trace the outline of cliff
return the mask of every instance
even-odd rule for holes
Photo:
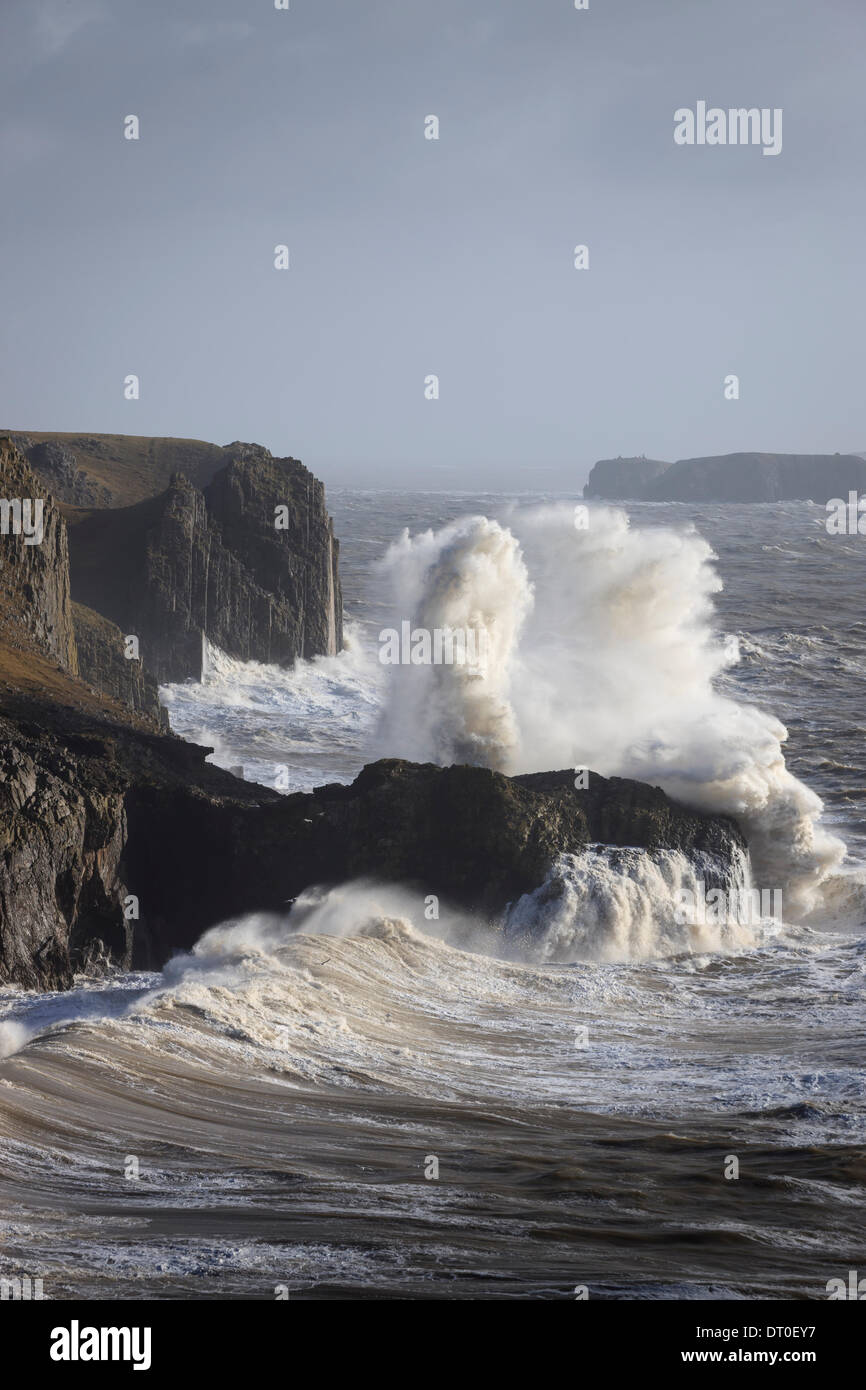
[[[207,752],[161,732],[165,722],[148,662],[126,660],[125,638],[138,628],[144,658],[149,640],[158,674],[188,642],[197,660],[204,630],[229,651],[272,661],[334,648],[341,639],[337,555],[321,485],[295,460],[275,460],[255,446],[233,446],[208,496],[179,477],[164,494],[118,511],[70,512],[77,539],[93,528],[93,545],[83,545],[83,569],[104,609],[118,605],[122,628],[86,604],[71,603],[68,528],[60,507],[14,443],[0,440],[0,490],[4,533],[0,537],[0,981],[45,988],[68,987],[76,969],[132,962],[134,940],[139,958],[192,942],[199,927],[184,928],[190,896],[203,895],[192,921],[214,921],[249,901],[249,837],[257,834],[250,810],[262,811],[278,794],[250,786],[205,763]],[[173,854],[165,867],[151,853],[168,830]],[[56,468],[74,490],[82,485],[66,459],[55,457]],[[235,896],[223,899],[220,889],[226,871],[232,875]],[[276,506],[286,507],[286,530],[273,528]],[[214,864],[221,848],[230,856],[230,867]],[[125,910],[140,893],[143,912]]]
[[[77,656],[70,598],[67,527],[58,507],[19,450],[8,440],[0,439],[0,496],[11,510],[3,519],[0,537],[0,640],[19,648],[35,642],[39,650],[70,671],[77,670]],[[31,519],[30,536],[26,535],[28,513]],[[33,523],[39,518],[38,531]]]
[[[228,447],[229,461],[202,492],[178,474],[162,494],[129,507],[78,514],[71,528],[72,592],[76,600],[111,619],[124,634],[138,636],[143,663],[160,683],[201,677],[203,635],[234,658],[286,665],[301,657],[334,653],[342,647],[342,603],[338,569],[338,546],[326,508],[323,485],[296,459],[274,459],[265,448],[239,444]]]
[[[109,960],[126,966],[131,959],[131,937],[124,920],[123,902],[126,895],[119,866],[126,830],[122,790],[103,762],[105,744],[98,740],[47,741],[34,725],[22,727],[0,717],[0,983],[14,982],[28,988],[61,989],[71,987],[74,971]]]
[[[71,983],[71,961],[84,967],[110,954],[115,960],[128,959],[130,946],[122,912],[123,887],[118,866],[126,832],[122,790],[102,762],[102,742],[74,731],[67,740],[48,740],[40,725],[66,708],[74,726],[89,711],[104,720],[128,721],[141,730],[157,726],[78,679],[80,624],[103,621],[76,611],[70,600],[66,523],[55,501],[34,475],[29,463],[9,440],[0,441],[0,493],[6,502],[42,501],[41,524],[32,545],[12,528],[0,536],[0,710],[19,710],[18,720],[0,716],[0,979],[30,987],[63,988]],[[89,646],[85,643],[83,664],[88,675],[98,678]]]
[[[158,684],[139,659],[128,659],[125,649],[125,636],[116,625],[92,610],[74,602],[72,608],[75,638],[78,656],[78,674],[97,693],[109,696],[132,710],[148,717],[159,727],[169,730],[168,712],[160,705]]]

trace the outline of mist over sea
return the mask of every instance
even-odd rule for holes
[[[512,773],[581,766],[649,781],[697,807],[737,814],[753,847],[749,881],[782,891],[782,916],[689,932],[674,921],[674,892],[699,878],[700,867],[674,855],[567,856],[499,931],[444,911],[431,920],[417,895],[368,882],[307,894],[286,918],[250,917],[215,928],[160,975],[116,975],[56,996],[0,991],[0,1197],[6,1217],[0,1269],[42,1277],[48,1298],[271,1298],[280,1286],[293,1298],[571,1298],[584,1285],[592,1298],[826,1298],[826,1282],[862,1265],[866,1172],[863,1055],[866,946],[866,690],[863,537],[827,535],[824,509],[809,503],[709,506],[646,504],[591,509],[588,530],[575,525],[575,496],[333,491],[328,496],[341,551],[348,648],[286,671],[234,661],[211,649],[206,680],[164,689],[174,731],[213,748],[216,762],[288,792],[352,778],[373,757],[480,761]],[[386,668],[377,659],[378,633],[396,622],[471,623],[482,612],[495,618],[489,672],[482,685],[451,668]]]

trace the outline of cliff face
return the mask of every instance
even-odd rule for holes
[[[19,647],[35,642],[39,649],[69,671],[77,670],[77,657],[70,598],[67,530],[65,522],[53,499],[13,442],[0,438],[0,497],[13,508],[28,508],[7,513],[4,523],[5,534],[0,534],[0,637],[10,645]],[[28,512],[31,536],[24,535]]]
[[[231,459],[202,493],[181,476],[174,477],[166,492],[132,507],[93,513],[73,526],[71,548],[72,584],[75,599],[110,618],[124,633],[138,636],[143,663],[160,683],[201,676],[203,635],[235,658],[285,665],[297,657],[334,653],[342,646],[342,606],[338,572],[338,547],[326,509],[323,486],[295,459],[276,459],[259,447],[235,445]]]
[[[592,467],[583,495],[587,498],[634,499],[641,497],[646,486],[670,467],[667,462],[639,457],[620,458],[600,460]]]
[[[262,614],[258,637],[250,636],[250,643],[261,648],[266,640],[274,654],[267,659],[284,665],[298,655],[334,654],[342,648],[342,599],[338,569],[338,544],[326,509],[324,487],[298,460],[272,458],[268,451],[254,446],[231,445],[237,456],[204,490],[209,517],[226,550],[235,557],[260,588],[278,599],[266,623]],[[274,524],[278,507],[287,506],[286,529],[277,530]],[[227,634],[241,626],[240,616],[225,623]]]
[[[119,864],[127,833],[122,792],[106,763],[107,743],[93,737],[61,742],[47,739],[36,727],[22,727],[0,717],[0,983],[15,982],[27,988],[62,989],[72,985],[73,972],[112,958],[116,964],[128,965],[131,959],[131,936],[124,919],[123,903],[126,893]]]
[[[87,796],[76,785],[77,771],[89,752],[83,742],[76,750],[58,745],[43,757],[37,724],[20,726],[0,717],[0,982],[15,981],[28,987],[61,988],[70,983],[70,955],[78,950],[81,964],[91,959],[99,932],[107,936],[121,958],[118,863],[123,836],[123,800],[108,781]],[[0,440],[0,492],[6,501],[42,500],[41,526],[28,546],[23,534],[0,535],[0,680],[5,696],[30,685],[76,690],[77,650],[70,597],[66,524],[54,501],[16,446]],[[82,938],[77,933],[82,920],[88,922]]]
[[[128,659],[125,653],[124,635],[117,626],[97,613],[77,603],[72,603],[72,609],[80,678],[100,694],[109,696],[131,709],[153,720],[158,727],[169,730],[168,712],[159,704],[159,692],[156,680],[144,667],[140,660]]]
[[[166,723],[149,663],[165,679],[199,670],[202,631],[236,655],[275,661],[335,648],[341,639],[336,549],[321,486],[294,460],[274,460],[263,450],[238,446],[209,498],[179,477],[165,494],[128,508],[84,516],[93,543],[83,545],[82,573],[103,608],[117,611],[123,626],[70,599],[68,529],[60,508],[12,440],[0,442],[0,940],[0,981],[51,989],[71,986],[75,970],[132,962],[134,939],[138,956],[163,960],[176,946],[192,944],[201,922],[212,924],[258,895],[248,882],[259,815],[278,793],[252,787],[205,763],[206,751],[158,731]],[[143,662],[126,660],[124,637],[138,634]],[[274,528],[274,507],[285,507],[286,529]],[[165,866],[152,847],[171,845]],[[266,901],[278,909],[271,876]]]

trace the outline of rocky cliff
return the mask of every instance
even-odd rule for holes
[[[110,697],[134,711],[150,718],[158,727],[169,730],[168,712],[160,705],[158,684],[140,660],[127,656],[125,636],[116,625],[92,610],[74,602],[72,608],[79,677],[97,692]]]
[[[68,531],[60,507],[14,443],[0,440],[0,834],[0,980],[49,989],[69,986],[75,970],[107,963],[131,964],[137,921],[139,957],[193,939],[180,925],[187,901],[187,877],[204,900],[194,920],[218,919],[231,905],[243,911],[254,824],[248,812],[262,809],[278,794],[248,785],[205,763],[206,751],[164,734],[155,681],[139,661],[127,660],[128,621],[121,629],[93,609],[70,601]],[[274,660],[334,647],[341,640],[336,550],[320,484],[293,460],[273,460],[264,451],[237,445],[210,498],[179,477],[166,494],[118,512],[98,512],[79,517],[102,537],[100,602],[110,608],[118,592],[128,596],[159,657],[169,663],[175,642],[208,632],[231,652]],[[214,845],[230,848],[238,840],[234,898],[219,903],[222,867],[214,867]],[[153,860],[150,849],[170,826],[174,854],[166,867]],[[272,527],[275,507],[285,507],[285,530]],[[140,863],[151,864],[151,876],[141,876]]]
[[[64,989],[72,984],[73,972],[110,961],[127,966],[131,959],[132,938],[124,917],[125,888],[119,864],[126,837],[123,790],[105,760],[105,740],[77,736],[69,740],[48,740],[35,724],[18,724],[0,717],[0,983],[15,982],[27,988]]]
[[[138,636],[143,664],[161,682],[201,677],[203,636],[235,658],[285,665],[300,657],[334,653],[342,647],[342,604],[338,568],[338,546],[325,505],[324,488],[296,459],[274,459],[265,448],[239,444],[228,447],[229,461],[202,492],[178,474],[164,493],[130,507],[92,512],[76,520],[71,532],[72,590],[76,600],[111,619],[125,634]]]
[[[67,526],[54,500],[15,445],[9,439],[0,439],[0,566],[0,638],[15,648],[35,643],[40,651],[71,672],[77,670],[77,656],[70,598]]]

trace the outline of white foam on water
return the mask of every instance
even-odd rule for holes
[[[358,624],[346,623],[345,648],[338,655],[301,659],[288,668],[235,660],[208,642],[202,682],[188,681],[161,687],[160,698],[168,709],[172,730],[183,737],[214,749],[211,761],[230,770],[240,769],[244,778],[288,793],[311,788],[328,781],[349,782],[369,758],[368,751],[381,707],[382,671],[365,646]]]
[[[12,1056],[23,1048],[32,1035],[32,1030],[14,1020],[0,1021],[0,1058]]]

